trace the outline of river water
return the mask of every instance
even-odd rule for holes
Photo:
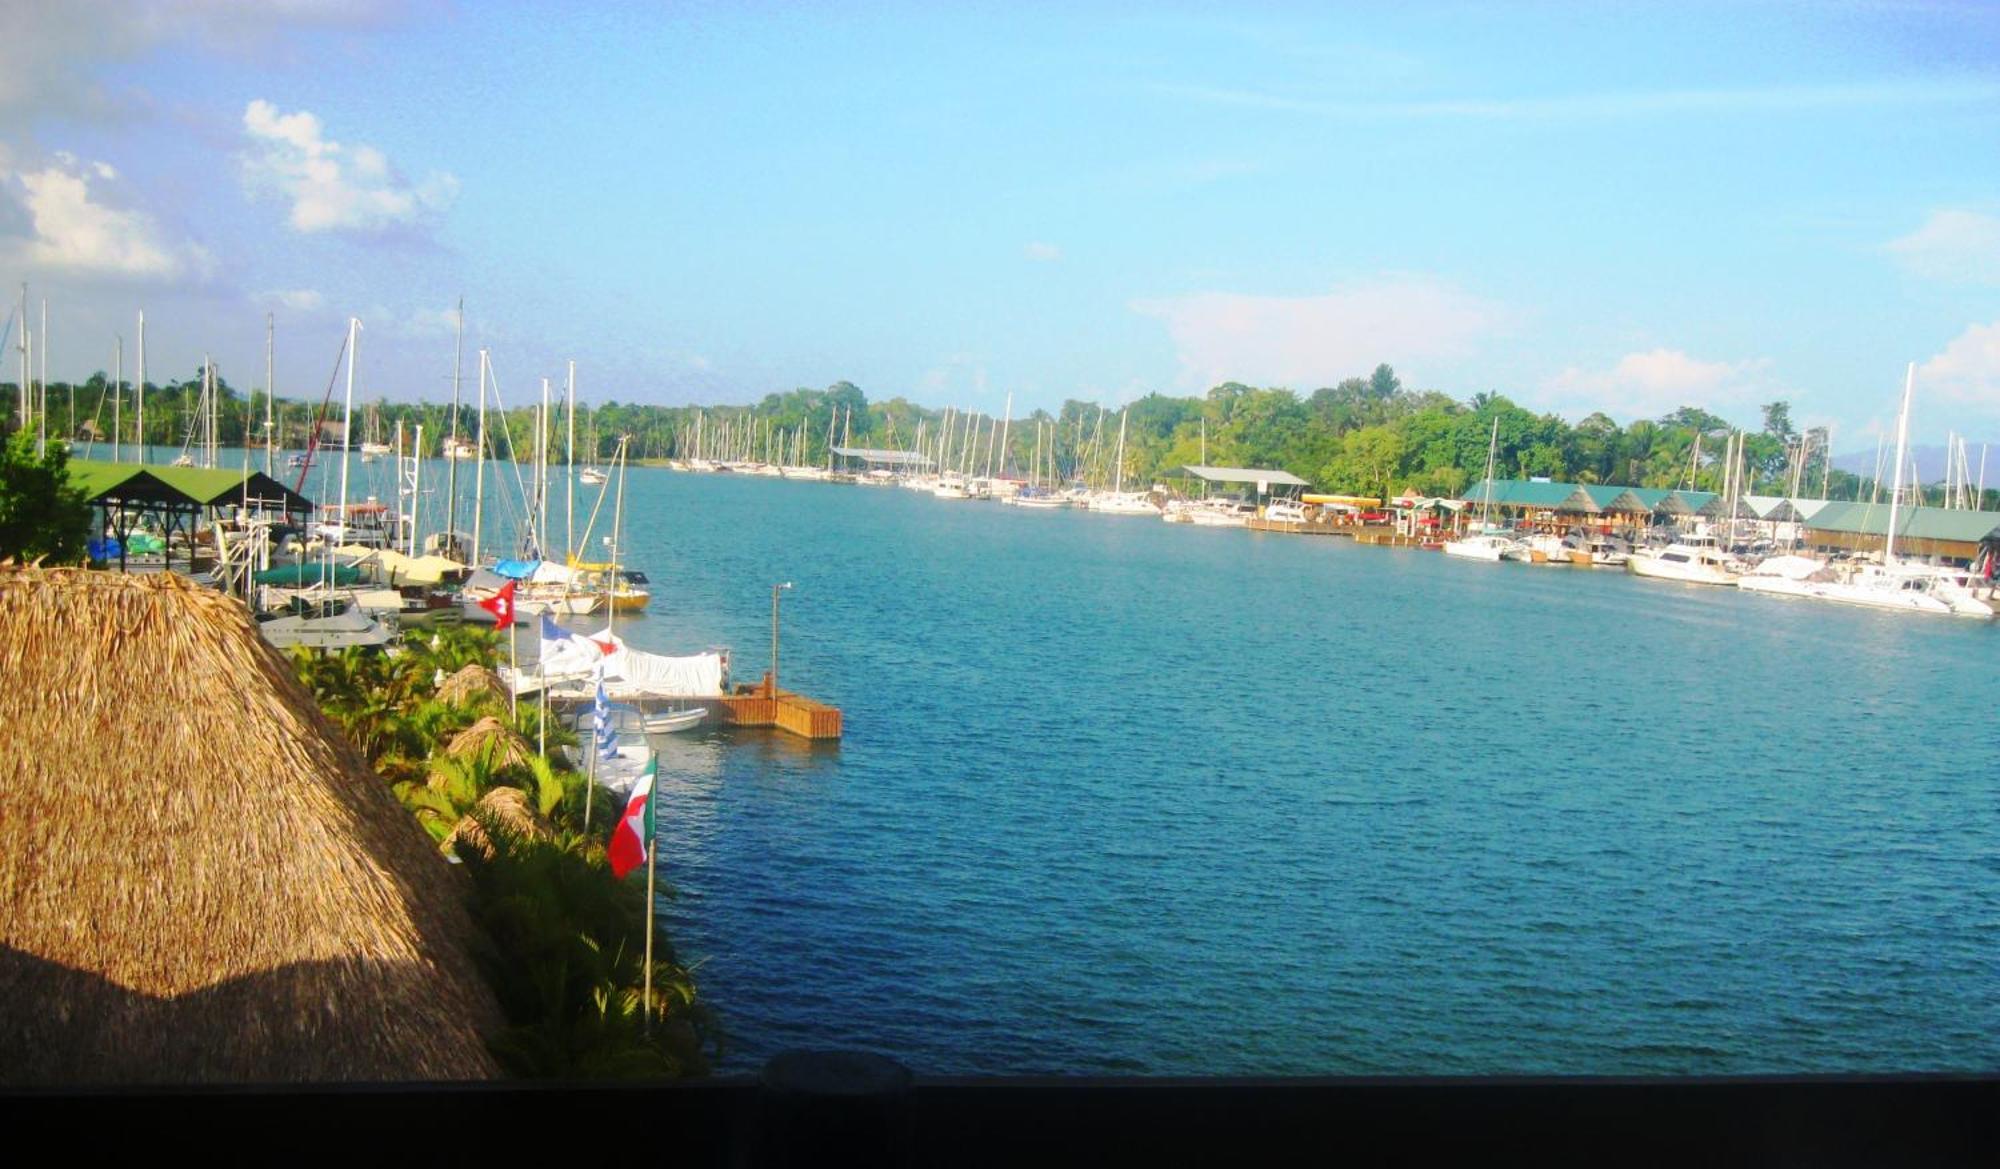
[[[814,747],[771,730],[680,736],[662,757],[660,875],[676,889],[661,916],[730,1035],[725,1068],[746,1071],[786,1047],[851,1047],[890,1053],[923,1074],[1707,1074],[2000,1068],[2000,629],[1991,623],[1856,611],[1586,570],[1453,561],[1433,553],[930,498],[907,491],[633,469],[625,501],[630,562],[655,581],[651,612],[620,627],[635,645],[667,653],[732,646],[737,680],[754,680],[769,658],[771,584],[794,581],[783,602],[782,684],[843,708],[846,739]]]

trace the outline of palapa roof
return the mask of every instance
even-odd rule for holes
[[[494,770],[528,762],[535,754],[531,745],[495,716],[487,715],[454,737],[444,748],[445,755],[455,759],[484,758]]]
[[[448,677],[437,689],[436,696],[440,701],[459,706],[473,705],[483,698],[502,704],[508,700],[509,693],[504,683],[492,670],[475,663],[467,665]]]
[[[467,1079],[497,1074],[481,1037],[499,1025],[499,1011],[467,952],[472,936],[457,878],[420,827],[317,708],[236,601],[168,574],[127,575],[68,570],[2,569],[0,573],[0,893],[0,1083],[82,1084]]]

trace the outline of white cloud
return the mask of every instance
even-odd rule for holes
[[[1578,417],[1599,410],[1621,419],[1656,418],[1688,405],[1720,414],[1761,404],[1784,392],[1767,377],[1772,363],[1766,357],[1737,361],[1703,361],[1678,350],[1661,348],[1627,354],[1608,370],[1586,370],[1572,366],[1548,381],[1538,396],[1538,406]]]
[[[1297,387],[1330,385],[1387,361],[1402,367],[1461,355],[1476,341],[1506,328],[1514,315],[1504,306],[1467,293],[1448,281],[1420,275],[1386,275],[1316,296],[1284,297],[1212,292],[1132,301],[1132,311],[1164,320],[1178,352],[1182,388],[1198,390],[1228,380]]]
[[[1063,251],[1059,246],[1049,243],[1036,241],[1025,245],[1024,254],[1028,259],[1040,262],[1053,262],[1062,259]]]
[[[2000,416],[2000,319],[1990,324],[1972,324],[1938,354],[1919,366],[1917,388],[1919,400],[1934,392],[1936,396],[1963,409],[1990,417]]]
[[[0,241],[0,256],[17,265],[50,274],[121,279],[164,280],[206,276],[213,263],[208,253],[197,245],[169,241],[149,216],[138,209],[114,207],[93,197],[92,180],[111,181],[117,172],[106,164],[83,161],[65,153],[40,170],[3,173],[0,188],[26,213],[26,234]]]
[[[276,290],[265,293],[261,299],[287,309],[303,312],[314,312],[324,307],[324,296],[316,290],[304,289],[300,290]]]
[[[1210,104],[1348,120],[1425,119],[1514,122],[1622,119],[1679,115],[1777,114],[1847,108],[1890,108],[1915,105],[1985,105],[2000,97],[2000,84],[1979,78],[1844,83],[1825,85],[1617,92],[1517,97],[1476,97],[1405,100],[1328,100],[1255,90],[1174,83],[1152,87],[1163,95]]]
[[[2000,284],[2000,218],[1965,210],[1947,209],[1933,212],[1924,224],[1911,233],[1888,243],[1885,248],[1908,272],[1928,279],[1967,284]]]
[[[434,222],[456,199],[459,181],[447,172],[434,172],[414,185],[402,179],[381,151],[363,144],[348,146],[325,137],[320,119],[306,110],[285,115],[262,99],[250,101],[242,121],[253,147],[244,160],[244,178],[249,191],[276,193],[292,202],[288,220],[298,232],[349,231],[369,232]]]

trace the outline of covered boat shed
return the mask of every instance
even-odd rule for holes
[[[1259,495],[1274,494],[1273,488],[1285,487],[1294,488],[1293,492],[1276,492],[1276,494],[1295,494],[1309,485],[1305,479],[1279,469],[1240,468],[1199,465],[1184,465],[1181,470],[1193,477],[1210,484],[1253,484]]]
[[[231,509],[281,514],[289,520],[300,520],[316,506],[311,501],[262,472],[148,465],[72,459],[67,465],[70,481],[84,491],[87,501],[99,511],[96,533],[108,533],[118,541],[120,569],[125,567],[125,549],[140,520],[151,516],[170,549],[177,534],[192,551],[196,528],[206,514]]]
[[[1897,553],[1970,562],[1981,554],[1981,549],[2000,546],[2000,513],[1921,506],[1901,508],[1897,520]],[[1886,543],[1891,508],[1886,503],[1828,502],[1805,520],[1807,546],[1820,551],[1881,552]]]
[[[933,460],[927,456],[914,452],[877,448],[858,448],[834,446],[831,452],[838,457],[856,459],[866,464],[872,469],[925,470],[933,466]]]

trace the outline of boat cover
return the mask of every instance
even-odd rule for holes
[[[537,568],[542,562],[538,560],[500,560],[491,566],[491,571],[499,576],[519,580],[530,579],[535,573]]]

